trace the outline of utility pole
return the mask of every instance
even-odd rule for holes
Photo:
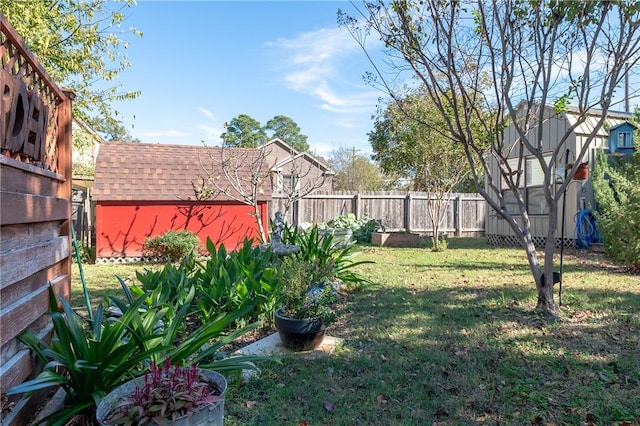
[[[625,63],[625,112],[630,113],[630,80],[629,73],[630,69],[630,65],[627,61],[627,63]]]
[[[350,177],[350,186],[352,190],[356,190],[357,184],[356,179],[357,181],[357,177],[355,171],[355,164],[356,152],[358,152],[361,150],[354,148],[356,147],[352,147],[351,150],[351,173],[349,173]]]

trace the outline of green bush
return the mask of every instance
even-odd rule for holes
[[[77,243],[78,251],[77,256],[75,250],[75,246],[73,252],[73,260],[75,261],[78,254],[80,258],[80,261],[84,264],[89,264],[95,262],[95,247],[89,247],[83,244]]]
[[[251,240],[245,239],[242,247],[232,252],[227,252],[223,244],[217,248],[208,238],[207,247],[209,255],[206,261],[198,264],[193,276],[197,287],[197,302],[198,312],[205,322],[208,318],[222,310],[233,310],[242,309],[248,306],[254,307],[248,315],[238,320],[238,325],[243,325],[248,322],[259,321],[267,323],[273,323],[276,300],[276,292],[274,278],[275,272],[272,267],[270,249],[263,250],[257,246],[253,246]]]
[[[207,238],[208,257],[197,262],[192,256],[185,256],[179,264],[167,263],[162,269],[154,271],[147,270],[136,274],[138,283],[134,283],[131,287],[132,293],[137,296],[147,293],[147,304],[166,304],[170,307],[169,314],[177,312],[180,306],[191,303],[190,315],[205,324],[221,312],[229,312],[251,307],[247,314],[237,319],[235,326],[241,327],[256,321],[267,323],[273,321],[276,300],[275,290],[272,276],[274,272],[271,266],[271,251],[253,245],[251,240],[245,239],[243,246],[236,250],[228,253],[223,244],[217,247]]]
[[[169,230],[163,234],[155,237],[148,237],[145,241],[143,247],[143,255],[165,259],[172,262],[175,262],[188,255],[193,253],[199,246],[199,241],[198,237],[195,233],[185,230]]]
[[[341,229],[351,229],[353,237],[358,243],[371,243],[371,234],[383,228],[378,221],[374,219],[362,218],[364,219],[357,219],[355,215],[351,213],[346,215],[338,216],[326,223],[326,227]]]
[[[640,208],[640,156],[636,153],[632,161],[620,162],[612,166],[608,162],[607,157],[601,149],[597,154],[593,180],[594,193],[598,208],[595,213],[599,230],[602,236],[605,250],[609,258],[616,262],[637,270],[640,269]]]

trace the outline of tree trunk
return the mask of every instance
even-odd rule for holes
[[[558,307],[554,300],[553,285],[554,280],[553,271],[552,252],[550,262],[545,255],[545,274],[541,268],[535,246],[530,236],[524,240],[524,246],[531,271],[535,281],[538,296],[536,310],[541,312],[548,318],[558,318]]]
[[[536,310],[542,312],[546,317],[554,319],[558,317],[558,306],[554,300],[553,291],[553,280],[551,284],[548,284],[546,279],[543,287],[537,284],[538,294],[538,300]]]
[[[267,243],[268,241],[266,235],[266,233],[263,226],[262,217],[260,210],[260,206],[256,202],[253,206],[254,210],[254,214],[257,222],[259,232],[261,241],[261,243]]]

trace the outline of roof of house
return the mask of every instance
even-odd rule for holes
[[[610,131],[614,130],[622,126],[626,126],[625,125],[632,127],[633,129],[637,129],[640,127],[634,123],[630,121],[625,121],[610,127],[609,131]]]
[[[609,128],[614,127],[627,122],[633,116],[629,113],[614,111],[608,111],[605,121],[605,125],[600,127],[597,133],[598,136],[607,137],[609,133]],[[592,134],[601,117],[601,110],[593,109],[586,115],[586,119],[576,127],[574,133],[586,135]],[[577,121],[576,117],[580,114],[576,107],[570,107],[565,115],[570,124],[570,125],[574,125]]]
[[[283,148],[292,154],[276,164],[272,165],[272,169],[276,169],[301,157],[318,167],[329,174],[336,174],[331,169],[325,159],[320,156],[314,156],[306,152],[302,152],[298,151],[279,138],[276,138],[269,141],[262,146],[263,149],[267,149],[269,145],[276,144],[280,145]]]
[[[238,196],[238,192],[233,189],[219,166],[223,148],[202,146],[135,143],[137,142],[106,142],[101,145],[97,158],[95,170],[95,183],[93,191],[93,199],[99,201],[165,201],[194,200],[198,199],[195,188],[202,185],[202,178],[207,176],[207,171],[214,177],[222,188],[228,189],[230,194]],[[259,156],[259,151],[254,149],[224,148],[225,158],[230,158],[240,164],[237,168],[238,176],[248,182],[251,178],[251,165]],[[258,200],[268,200],[271,196],[271,184],[269,179],[265,179],[259,192]],[[211,198],[217,200],[234,200],[228,194],[218,192],[216,196]],[[217,169],[216,173],[211,172],[213,164]],[[268,176],[268,172],[260,172],[264,176]]]

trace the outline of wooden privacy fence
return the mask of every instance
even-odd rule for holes
[[[427,206],[430,195],[424,192],[410,192],[386,191],[384,192],[347,192],[315,193],[295,202],[286,218],[289,223],[296,224],[307,222],[323,223],[342,215],[353,214],[358,218],[378,219],[387,232],[405,232],[428,233],[432,230],[429,210]],[[444,232],[460,236],[484,233],[486,201],[478,194],[454,193],[446,203],[446,213],[440,228]],[[269,210],[272,218],[276,211],[284,211],[285,199],[274,196]]]
[[[58,295],[69,297],[70,290],[71,156],[72,139],[71,130],[71,93],[62,91],[50,78],[3,15],[0,12],[0,57],[3,65],[0,71],[0,107],[0,201],[1,205],[0,224],[0,388],[3,392],[15,385],[35,376],[39,370],[34,358],[17,337],[27,329],[45,340],[51,334],[51,324],[46,314],[49,310],[48,288],[50,283]],[[25,425],[38,407],[42,405],[44,394],[36,392],[32,397],[19,400],[16,395],[3,402],[2,425]],[[4,413],[5,403],[17,403],[10,412]]]

